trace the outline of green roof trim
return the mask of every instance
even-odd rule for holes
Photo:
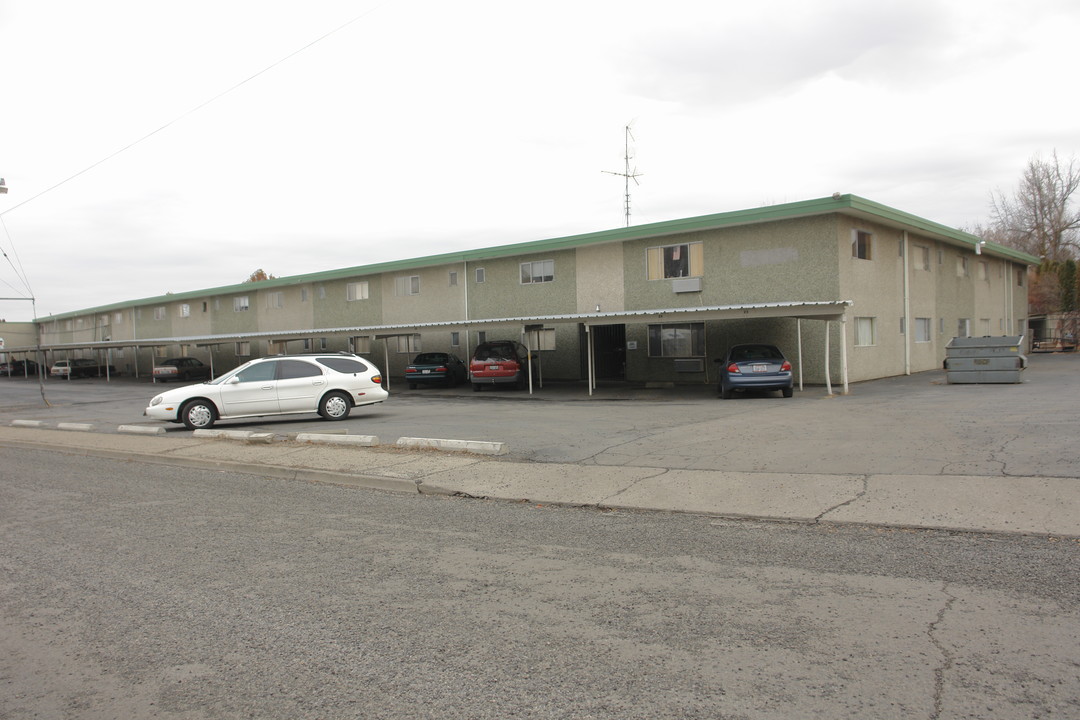
[[[974,249],[982,240],[976,236],[851,194],[823,198],[632,226],[557,238],[517,243],[385,262],[184,292],[126,301],[38,318],[34,322],[43,322],[135,307],[294,286],[299,284],[354,278],[432,266],[575,248],[590,245],[668,236],[753,224],[835,213],[867,218],[900,228],[908,228],[949,243]],[[1038,258],[1005,246],[987,242],[982,250],[1030,265],[1040,264]]]

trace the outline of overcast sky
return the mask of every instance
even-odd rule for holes
[[[238,283],[258,268],[286,276],[457,250],[611,229],[624,225],[623,178],[602,172],[624,170],[624,125],[632,125],[631,166],[642,176],[631,188],[631,223],[638,224],[851,193],[954,227],[986,223],[993,189],[1012,191],[1031,156],[1080,154],[1075,44],[1080,35],[1080,4],[1073,0],[832,0],[767,2],[587,0],[538,2],[415,0],[356,1],[190,0],[184,3],[106,0],[0,1],[0,172],[10,191],[0,197],[0,297],[35,295],[38,317],[118,302]],[[0,300],[0,319],[29,320],[31,302]]]

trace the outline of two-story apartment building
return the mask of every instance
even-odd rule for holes
[[[517,339],[537,351],[544,378],[671,383],[715,383],[715,360],[732,344],[750,341],[773,342],[798,364],[800,379],[813,384],[866,380],[941,367],[947,343],[953,336],[1024,334],[1027,305],[1026,270],[1037,258],[853,195],[832,197],[636,226],[581,235],[463,251],[135,300],[40,319],[43,346],[54,357],[107,353],[119,372],[148,375],[155,359],[189,354],[214,365],[217,374],[253,357],[287,352],[352,350],[370,356],[391,378],[397,377],[417,350],[449,350],[465,358],[484,339]]]

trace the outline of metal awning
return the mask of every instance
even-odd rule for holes
[[[772,318],[814,319],[829,322],[844,321],[846,309],[854,303],[849,300],[799,301],[613,311],[605,312],[598,309],[592,312],[449,320],[429,322],[347,326],[327,328],[296,329],[175,337],[99,341],[42,345],[41,350],[100,349],[127,347],[141,348],[175,344],[193,344],[197,346],[208,346],[255,339],[283,342],[332,335],[374,335],[377,340],[411,334],[424,329],[462,329],[498,325],[521,325],[523,329],[554,324],[577,323],[585,325],[589,338],[589,393],[595,389],[591,327],[623,323],[690,322]],[[846,342],[841,342],[841,361],[844,391],[848,389]],[[829,335],[825,332],[826,384],[831,393],[831,380],[828,373]],[[12,348],[7,352],[34,352],[36,347]],[[800,367],[802,353],[800,328],[799,337]]]
[[[395,335],[407,333],[403,331],[439,328],[465,328],[505,324],[543,324],[580,323],[591,326],[625,322],[655,322],[667,320],[678,322],[779,317],[840,320],[852,301],[825,301],[766,303],[614,311],[466,319],[411,323],[345,326],[328,328],[296,329],[169,337],[105,340],[42,345],[41,350],[86,349],[132,347],[152,347],[174,344],[210,345],[254,339],[285,341],[340,334]],[[35,346],[8,348],[8,352],[35,351]]]

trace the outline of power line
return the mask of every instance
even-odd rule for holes
[[[77,178],[95,168],[170,127],[180,121],[245,85],[271,70],[381,8],[384,4],[380,4],[353,18],[285,56],[245,79],[176,117],[160,127],[148,133],[74,174],[0,213],[0,218],[58,188]]]
[[[3,228],[4,232],[7,237],[16,261],[19,265],[12,261],[5,250],[0,246],[0,253],[3,257],[13,269],[16,275],[25,287],[29,297],[33,297],[33,292],[26,276],[15,248],[14,242],[6,223],[0,215],[0,224]],[[3,283],[17,292],[19,290],[5,280]]]

